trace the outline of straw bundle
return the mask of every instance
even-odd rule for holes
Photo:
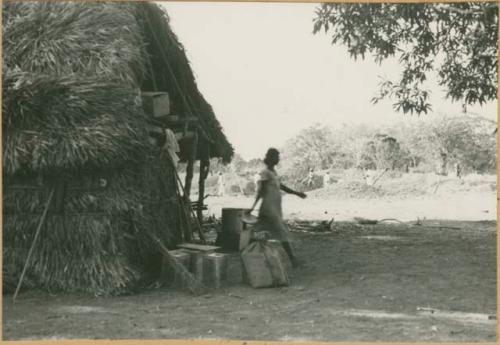
[[[4,126],[6,133],[3,142],[3,161],[4,171],[8,174],[14,174],[21,170],[35,171],[91,167],[114,166],[122,162],[133,160],[144,149],[146,133],[144,126],[144,115],[138,104],[133,103],[138,94],[129,88],[98,80],[71,76],[55,77],[43,75],[29,76],[25,73],[9,73],[5,78]]]
[[[3,1],[3,32],[4,66],[8,70],[18,67],[21,71],[51,73],[61,75],[92,76],[123,81],[128,85],[135,85],[143,78],[144,62],[142,40],[134,16],[135,4],[68,2],[39,1],[31,2]]]
[[[144,117],[138,101],[138,84],[144,73],[144,56],[142,42],[134,16],[134,6],[127,4],[120,5],[103,3],[15,2],[6,1],[3,5],[4,14],[3,41],[4,56],[3,125],[7,134],[4,138],[4,171],[11,175],[25,168],[30,171],[66,168],[79,168],[87,164],[100,167],[130,160],[140,151],[146,134],[143,127]]]

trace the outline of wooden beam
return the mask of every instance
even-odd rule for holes
[[[191,141],[191,146],[186,171],[186,175],[184,187],[184,199],[187,201],[191,200],[190,199],[190,192],[192,183],[194,164],[197,155],[198,137],[197,133],[195,132],[194,136]]]
[[[187,123],[193,126],[197,125],[199,122],[199,118],[195,116],[190,116],[168,115],[159,115],[161,116],[151,117],[150,116],[149,121],[158,125],[169,126],[180,126]]]
[[[179,248],[185,249],[198,251],[206,253],[212,253],[216,251],[217,250],[221,249],[221,247],[208,245],[204,245],[189,243],[183,243],[176,246]]]
[[[165,116],[164,119],[166,122],[173,123],[177,123],[194,122],[198,122],[199,120],[199,118],[195,116],[189,116],[171,115],[167,115],[169,116]]]
[[[180,127],[184,127],[186,124],[190,128],[199,130],[199,135],[208,140],[212,145],[214,140],[211,140],[206,131],[201,125],[198,117],[187,117],[189,121],[174,121],[175,119],[180,118],[184,118],[184,116],[172,115],[172,121],[168,121],[165,119],[171,117],[169,116],[153,118],[155,117],[148,117],[147,121],[149,125],[162,128],[169,128],[176,132]],[[188,138],[192,138],[193,136],[192,132],[188,131],[185,137]],[[185,138],[178,134],[178,140]],[[198,120],[191,120],[196,118]]]
[[[193,131],[187,131],[185,132],[176,132],[175,135],[178,141],[179,140],[189,138],[194,140],[195,137],[197,137],[197,133]]]
[[[161,115],[163,116],[152,117],[154,116],[148,117],[147,121],[151,124],[160,127],[179,127],[187,124],[191,127],[196,127],[200,125],[199,118],[195,116],[190,116],[168,115]]]
[[[159,125],[150,125],[150,124],[146,127],[151,137],[152,136],[156,138],[157,138],[161,136],[165,136],[165,132],[163,127]],[[179,140],[186,138],[194,138],[196,132],[193,130],[188,130],[186,131],[182,130],[178,130],[172,129],[178,141]]]
[[[210,167],[209,153],[210,145],[205,140],[203,143],[203,152],[202,156],[200,160],[199,183],[198,206],[197,211],[197,215],[198,221],[201,225],[203,222],[203,205],[205,197],[205,181],[208,175]]]

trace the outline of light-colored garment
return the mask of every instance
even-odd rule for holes
[[[330,177],[329,173],[325,173],[325,175],[323,177],[323,185],[324,187],[328,187],[330,184]]]
[[[313,171],[310,170],[308,173],[307,179],[306,181],[306,185],[308,186],[312,186],[314,181],[314,175]]]
[[[259,210],[258,221],[255,227],[255,231],[266,231],[270,233],[271,237],[283,241],[289,241],[290,239],[288,226],[285,223],[283,219],[282,208],[282,197],[280,187],[280,179],[277,173],[266,168],[260,172],[259,188],[266,180],[265,189],[263,192],[261,205]]]
[[[254,175],[254,179],[253,177],[255,185],[257,186],[260,180],[260,175],[261,174],[257,173]]]
[[[370,171],[367,171],[365,174],[365,181],[368,186],[369,186],[373,185],[374,181],[374,173]]]
[[[224,176],[222,175],[218,175],[217,186],[218,184],[218,195],[220,196],[224,196],[225,194],[225,187]]]
[[[172,130],[166,128],[165,131],[166,140],[163,148],[168,151],[169,154],[175,167],[177,167],[177,166],[179,159],[177,153],[180,152],[180,148],[176,137]]]

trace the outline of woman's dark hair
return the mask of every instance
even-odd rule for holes
[[[277,149],[273,148],[269,148],[267,152],[266,153],[264,160],[263,160],[266,165],[268,165],[271,163],[271,159],[279,155],[279,151]]]

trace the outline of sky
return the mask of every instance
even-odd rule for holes
[[[433,113],[419,117],[406,115],[394,111],[390,99],[374,105],[370,101],[377,91],[380,77],[396,79],[400,72],[400,67],[395,60],[386,61],[381,65],[376,64],[371,57],[356,61],[350,58],[344,46],[332,46],[329,35],[312,33],[315,4],[279,3],[214,3],[192,2],[162,2],[170,17],[172,28],[185,48],[200,90],[212,107],[228,138],[237,152],[246,160],[263,156],[268,147],[280,147],[302,129],[317,124],[332,126],[366,123],[373,125],[401,121],[424,121],[441,114],[461,114],[461,103],[452,103],[444,99],[445,91],[437,85],[430,85]],[[469,107],[468,111],[496,120],[498,106],[493,102],[482,107]]]

